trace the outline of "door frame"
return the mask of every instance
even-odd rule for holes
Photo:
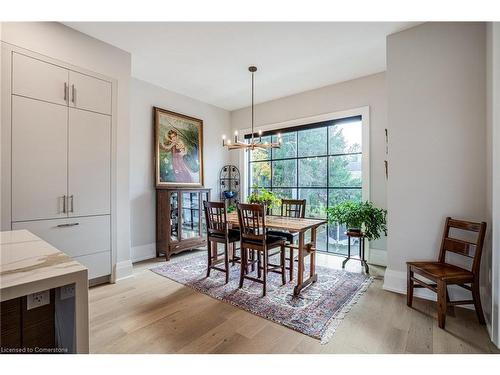
[[[0,231],[12,230],[12,206],[11,181],[12,171],[11,166],[12,156],[11,152],[12,120],[11,108],[12,70],[12,54],[15,52],[73,71],[103,80],[111,83],[112,96],[111,125],[111,165],[110,198],[111,263],[111,269],[110,282],[114,283],[116,279],[117,245],[117,220],[116,216],[117,196],[117,92],[118,80],[114,78],[67,63],[0,40],[0,59],[1,65],[0,78],[0,97],[1,118],[0,135],[1,148],[0,161],[1,180],[0,187]]]

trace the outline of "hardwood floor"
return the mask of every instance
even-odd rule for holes
[[[319,341],[210,297],[151,272],[149,268],[165,260],[157,259],[142,262],[134,265],[134,276],[115,283],[90,288],[90,348],[92,353],[496,353],[500,352],[490,341],[485,327],[478,324],[474,311],[455,307],[455,314],[447,317],[446,330],[439,329],[437,325],[435,303],[415,298],[413,310],[406,306],[405,296],[382,290],[384,268],[370,266],[372,274],[378,275],[373,284],[347,315],[328,345],[320,345]],[[343,258],[318,254],[318,264],[339,268]],[[350,271],[360,272],[359,262],[350,261],[347,266]]]

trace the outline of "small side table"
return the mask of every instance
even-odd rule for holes
[[[358,232],[348,231],[344,233],[348,238],[348,255],[346,259],[342,262],[342,266],[343,270],[348,260],[352,259],[360,261],[362,266],[364,266],[366,274],[369,274],[369,268],[367,263],[365,259],[365,236],[363,232]],[[359,238],[359,258],[351,258],[351,238]]]

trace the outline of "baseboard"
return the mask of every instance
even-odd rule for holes
[[[386,266],[387,264],[387,251],[385,250],[370,248],[369,251],[369,256],[368,263],[381,266]]]
[[[149,259],[152,259],[156,257],[156,243],[152,243],[144,245],[136,246],[135,246],[131,248],[131,259],[132,263],[133,263]]]
[[[388,268],[385,272],[384,279],[383,289],[393,292],[406,295],[407,287],[407,276],[406,272],[392,270]],[[449,286],[450,300],[467,300],[472,298],[470,292],[462,288],[454,286]],[[435,301],[437,300],[437,295],[428,289],[422,288],[414,289],[414,297]],[[461,307],[469,309],[474,309],[473,305],[462,305],[456,307]]]
[[[133,269],[131,260],[127,260],[125,261],[118,262],[115,266],[115,281],[118,281],[129,277],[133,277]]]

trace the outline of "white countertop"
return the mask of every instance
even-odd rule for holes
[[[10,231],[0,232],[0,287],[2,301],[13,294],[6,290],[28,284],[35,285],[43,280],[61,278],[67,279],[67,276],[75,273],[86,272],[87,268],[82,265],[27,230]]]

